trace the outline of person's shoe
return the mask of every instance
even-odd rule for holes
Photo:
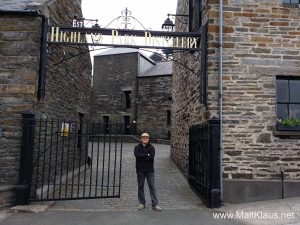
[[[139,204],[138,209],[139,210],[141,210],[145,208],[145,205],[143,204]]]
[[[162,208],[161,207],[157,205],[158,206],[153,207],[153,210],[158,211],[162,211]]]

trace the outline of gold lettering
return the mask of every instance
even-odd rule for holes
[[[190,48],[194,48],[192,47],[197,48],[197,38],[190,38],[190,43],[189,44]]]
[[[71,32],[70,42],[73,43],[71,42],[76,42],[76,32]]]
[[[51,42],[55,41],[54,40],[54,32],[55,28],[53,26],[51,29]]]
[[[179,37],[176,37],[176,46],[174,47],[179,47]]]
[[[60,34],[60,42],[64,41],[63,40],[63,36],[64,32],[61,31]]]
[[[145,45],[152,45],[150,44],[151,42],[151,37],[152,37],[150,32],[145,32]]]
[[[118,31],[114,30],[112,30],[112,44],[114,44],[114,42],[115,38],[119,36],[118,33]]]
[[[69,40],[68,33],[66,32],[64,32],[63,39],[64,42],[69,42]]]
[[[77,43],[81,43],[81,33],[80,32],[76,32],[78,33],[77,38]]]
[[[56,42],[59,42],[59,27],[56,27]]]

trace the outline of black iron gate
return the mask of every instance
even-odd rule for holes
[[[20,177],[17,196],[17,200],[19,204],[24,204],[30,201],[43,200],[58,200],[77,199],[100,198],[111,198],[120,196],[121,182],[122,150],[123,128],[123,124],[109,124],[109,133],[106,129],[107,124],[82,122],[67,120],[57,120],[35,119],[33,114],[23,114],[23,127],[22,148]]]
[[[196,192],[208,207],[215,208],[220,207],[221,202],[220,195],[220,120],[209,120],[208,123],[205,123],[192,126],[189,131],[189,175],[188,177],[191,188]]]

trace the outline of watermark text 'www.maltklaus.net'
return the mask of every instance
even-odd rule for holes
[[[258,211],[248,211],[238,210],[234,212],[214,212],[213,214],[213,218],[216,219],[240,219],[259,220],[286,219],[294,219],[295,217],[295,213],[293,212],[267,212],[256,210]]]

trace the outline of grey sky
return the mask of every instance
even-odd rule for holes
[[[115,18],[121,15],[121,11],[128,7],[128,9],[132,11],[132,15],[136,18],[148,29],[157,30],[161,30],[161,26],[163,22],[166,18],[168,13],[176,13],[177,0],[105,0],[82,0],[82,4],[83,12],[84,17],[90,19],[98,19],[100,27],[104,27],[111,21]]]
[[[177,6],[177,0],[105,0],[82,0],[82,4],[83,16],[87,19],[98,19],[98,24],[103,28],[108,24],[115,18],[121,15],[121,11],[125,10],[126,6],[131,12],[131,15],[140,21],[146,29],[157,30],[161,30],[161,26],[164,21],[167,17],[167,14],[170,13],[175,14]],[[93,56],[99,53],[99,51],[91,51],[92,62],[93,64]],[[135,29],[143,29],[137,22]],[[112,28],[117,28],[117,24],[113,24]],[[148,49],[145,54],[149,55],[151,54]],[[102,47],[95,47],[96,50]]]

